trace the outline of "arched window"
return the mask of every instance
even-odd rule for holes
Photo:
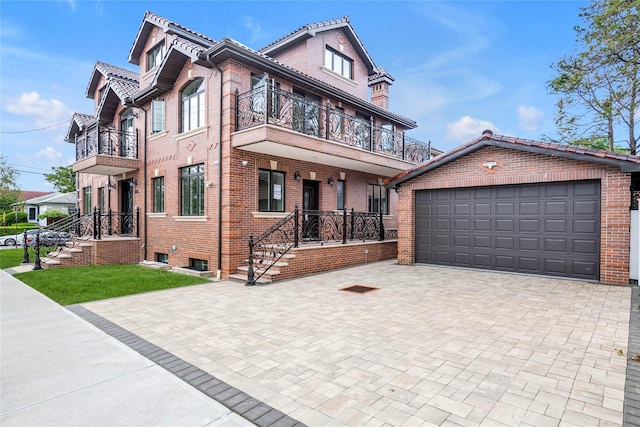
[[[181,132],[185,132],[203,126],[205,123],[205,99],[204,78],[197,78],[185,87],[181,93],[182,109],[182,115]]]

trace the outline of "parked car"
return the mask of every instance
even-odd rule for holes
[[[27,243],[31,238],[35,239],[36,233],[41,230],[37,229],[32,229],[27,231]],[[24,242],[24,233],[19,233],[21,234],[16,235],[16,239],[18,247],[19,246],[23,246]]]
[[[16,246],[17,244],[18,239],[18,235],[8,235],[0,237],[0,246]]]
[[[44,230],[36,230],[27,230],[27,245],[33,247],[36,245],[36,239],[38,231],[40,232],[40,246],[55,246],[64,245],[70,238],[69,233],[56,231]],[[18,245],[23,245],[24,235],[19,235]]]

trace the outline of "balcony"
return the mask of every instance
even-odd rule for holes
[[[392,176],[430,159],[430,145],[405,136],[403,132],[398,132],[382,126],[376,126],[370,121],[350,115],[326,105],[310,101],[290,92],[283,91],[270,84],[243,94],[236,94],[236,131],[232,136],[232,146],[237,149],[329,165],[385,176]]]
[[[138,139],[137,130],[133,132],[119,131],[115,129],[98,126],[94,126],[75,136],[76,152],[76,161],[73,166],[74,172],[78,172],[112,176],[136,170],[141,166],[138,157]]]

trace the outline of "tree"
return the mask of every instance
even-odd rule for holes
[[[55,189],[62,193],[76,192],[76,184],[75,173],[73,172],[73,168],[71,165],[69,166],[52,167],[53,172],[49,174],[45,174],[45,180],[53,184]]]
[[[635,134],[635,117],[639,108],[640,82],[640,0],[592,0],[590,5],[581,9],[580,17],[586,25],[575,27],[579,53],[566,56],[551,66],[558,73],[548,84],[552,93],[561,95],[557,105],[556,123],[559,133],[565,141],[606,137],[609,149],[613,152],[615,139],[614,130],[617,126],[626,127],[628,132],[628,148],[635,153],[639,138]]]
[[[12,210],[12,205],[20,201],[21,193],[17,186],[16,180],[19,175],[18,171],[7,163],[6,156],[0,156],[0,211]]]

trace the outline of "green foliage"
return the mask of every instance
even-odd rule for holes
[[[52,173],[48,174],[45,174],[45,180],[53,184],[54,188],[58,191],[62,193],[76,192],[76,181],[75,172],[73,172],[73,168],[71,165],[69,166],[52,167]]]
[[[5,211],[11,209],[12,205],[20,201],[21,193],[17,187],[16,179],[19,175],[18,171],[7,163],[7,159],[6,156],[0,156],[0,211]]]
[[[14,267],[21,265],[23,259],[24,253],[22,248],[14,248],[10,249],[6,249],[0,250],[0,269],[4,269]]]
[[[19,223],[5,226],[0,226],[0,236],[13,235],[18,234],[22,234],[26,230],[41,228],[37,224],[23,223]]]
[[[194,276],[179,274],[136,265],[113,265],[97,266],[93,266],[47,269],[16,274],[15,277],[62,305],[66,305],[122,296],[177,287],[206,283],[207,280]]]
[[[640,0],[592,0],[588,6],[581,8],[580,17],[585,25],[575,27],[577,38],[577,53],[566,56],[552,65],[557,75],[548,82],[548,87],[552,93],[560,96],[557,106],[556,122],[562,141],[607,138],[607,149],[612,151],[616,149],[614,131],[617,127],[627,128],[628,134],[624,147],[634,151],[638,141],[634,130],[640,99],[640,11]]]
[[[24,223],[28,223],[28,216],[26,212],[15,212],[11,209],[12,210],[7,210],[0,214],[0,225],[4,226],[8,226],[16,224]]]
[[[64,218],[69,216],[69,214],[60,210],[50,209],[39,215],[39,219],[59,219]]]

